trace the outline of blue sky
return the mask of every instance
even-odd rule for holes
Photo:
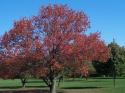
[[[91,23],[91,27],[89,30],[89,32],[93,32],[100,31],[101,33],[101,37],[107,44],[111,42],[113,39],[114,38],[117,43],[123,46],[124,45],[125,47],[125,0],[0,0],[0,35],[2,35],[7,31],[12,28],[14,20],[18,20],[23,17],[30,17],[33,15],[37,15],[40,7],[43,5],[54,4],[66,4],[71,8],[75,10],[82,11],[84,11],[87,15],[89,18]]]

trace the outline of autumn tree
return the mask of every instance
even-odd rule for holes
[[[32,33],[33,33],[33,29],[31,21],[28,19],[24,18],[19,21],[14,22],[14,26],[13,27],[10,31],[5,33],[2,38],[0,44],[1,48],[1,52],[0,56],[1,60],[0,64],[1,68],[0,73],[1,78],[8,79],[13,79],[17,78],[21,79],[21,81],[24,88],[25,86],[25,84],[28,77],[32,75],[31,73],[33,72],[33,66],[35,63],[36,62],[40,60],[40,58],[42,58],[41,46],[39,42],[36,37],[34,37]]]
[[[41,8],[39,14],[28,20],[27,19],[23,19],[19,21],[14,24],[14,28],[7,33],[7,35],[4,35],[2,41],[6,50],[12,52],[6,55],[18,59],[18,57],[22,59],[21,63],[25,63],[29,65],[25,67],[28,67],[32,66],[31,72],[34,72],[34,75],[38,77],[43,79],[43,80],[47,85],[50,89],[50,93],[56,93],[56,81],[63,73],[64,75],[68,72],[72,71],[72,68],[76,73],[80,73],[86,75],[88,74],[88,66],[83,62],[92,62],[92,60],[99,60],[102,62],[106,62],[106,61],[109,57],[109,50],[105,44],[100,38],[100,34],[98,32],[87,35],[86,32],[89,27],[90,27],[90,23],[88,18],[84,12],[78,11],[73,10],[66,6],[62,5],[50,5]],[[29,68],[25,70],[30,72]]]
[[[92,60],[100,60],[104,62],[106,62],[106,61],[109,57],[108,49],[104,42],[100,39],[100,36],[98,32],[88,35],[86,35],[86,31],[88,27],[89,29],[90,23],[88,19],[88,18],[84,12],[78,12],[68,8],[67,6],[61,5],[52,5],[54,6],[48,5],[50,6],[43,7],[41,8],[38,16],[33,17],[33,25],[35,29],[33,30],[37,32],[37,36],[40,41],[41,39],[41,42],[43,46],[43,51],[44,49],[43,56],[44,54],[43,60],[40,65],[41,65],[46,69],[45,74],[45,76],[41,78],[45,81],[45,82],[50,88],[50,93],[56,93],[56,81],[60,75],[66,71],[70,71],[72,67],[74,68],[77,73],[81,72],[81,74],[88,74],[87,66],[84,65],[84,63],[87,59],[88,62],[92,62]]]

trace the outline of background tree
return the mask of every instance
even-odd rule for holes
[[[42,57],[41,46],[38,40],[34,37],[32,33],[33,33],[33,29],[31,21],[28,19],[24,18],[19,21],[17,21],[15,22],[13,27],[9,32],[5,33],[1,40],[1,68],[2,66],[0,73],[2,78],[8,79],[12,79],[17,78],[21,79],[21,81],[24,88],[25,86],[25,84],[28,77],[32,75],[31,73],[33,73],[33,69],[35,62],[37,62]]]
[[[121,72],[122,70],[121,69],[123,64],[124,66],[125,58],[125,54],[124,56],[125,52],[125,50],[122,46],[121,48],[113,39],[113,43],[112,41],[111,44],[108,45],[111,50],[110,54],[111,52],[111,58],[110,56],[109,62],[113,63],[112,64],[112,71],[114,79],[114,87],[115,85],[115,80],[116,76],[120,76],[119,75],[121,76]]]
[[[122,76],[122,71],[121,73],[122,69],[121,71],[123,65],[125,64],[125,48],[120,46],[114,41],[112,42],[108,45],[111,50],[111,57],[109,61],[113,63],[115,67],[116,71],[116,75],[118,76]]]
[[[119,47],[119,53],[120,57],[119,58],[119,62],[117,66],[117,73],[116,71],[117,76],[121,76],[119,77],[124,76],[125,76],[125,48],[120,46]]]
[[[96,70],[96,74],[99,76],[105,75],[106,76],[112,76],[114,72],[113,73],[114,70],[113,69],[115,65],[115,72],[116,76],[120,76],[120,77],[125,75],[124,73],[125,69],[124,71],[125,59],[125,48],[120,46],[121,45],[119,45],[114,41],[112,42],[107,46],[111,49],[110,53],[111,57],[110,58],[106,63],[98,62],[93,62],[93,64]]]
[[[105,62],[101,62],[95,61],[94,60],[93,65],[96,71],[95,74],[96,75],[92,74],[97,77],[98,76],[102,77],[101,76],[107,77],[112,76],[112,67],[113,63],[112,62],[108,60],[108,61],[104,63]]]

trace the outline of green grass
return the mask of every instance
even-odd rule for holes
[[[125,79],[118,79],[116,80],[116,84],[115,89],[113,85],[113,80],[111,79],[88,79],[87,81],[85,80],[80,80],[78,79],[74,81],[70,80],[67,81],[61,84],[61,88],[66,90],[63,90],[68,92],[66,93],[125,93]]]
[[[98,79],[90,79],[86,80],[82,79],[74,79],[76,80],[69,79],[65,79],[62,83],[61,81],[60,87],[56,88],[59,89],[57,90],[64,91],[64,93],[125,93],[125,79],[118,79],[116,80],[116,84],[115,89],[113,85],[113,80],[111,79],[102,79],[96,78]],[[16,79],[14,80],[0,80],[0,90],[3,91],[1,90],[6,90],[10,89],[19,90],[23,88],[21,88],[22,86],[20,80]],[[35,80],[31,79],[33,80],[28,80],[28,83],[26,83],[26,89],[30,90],[31,89],[48,89],[45,84],[44,84],[42,80],[37,80],[33,79]]]
[[[17,89],[22,88],[22,84],[20,80],[18,79],[10,80],[12,79],[4,80],[0,79],[0,89]],[[26,88],[42,88],[46,87],[45,82],[44,84],[42,80],[30,79],[29,79],[26,84]]]

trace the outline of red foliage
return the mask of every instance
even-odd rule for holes
[[[1,69],[0,73],[3,78],[23,78],[25,75],[31,73],[29,74],[33,73],[31,72],[33,68],[33,64],[35,64],[41,60],[43,56],[42,45],[38,39],[33,36],[33,27],[31,21],[27,19],[22,19],[22,20],[15,22],[14,25],[13,29],[12,29],[4,35],[0,42],[2,47],[1,56],[1,65],[2,69]]]
[[[66,69],[69,68],[73,68],[79,73],[87,75],[88,73],[87,67],[88,66],[84,67],[84,61],[88,60],[86,61],[100,60],[104,62],[109,58],[109,50],[105,44],[100,38],[99,33],[95,33],[88,35],[86,35],[85,31],[86,31],[90,24],[90,23],[85,13],[81,12],[78,12],[70,9],[66,6],[60,5],[56,5],[52,6],[50,5],[46,7],[42,7],[40,11],[38,16],[36,16],[31,19],[27,19],[25,18],[21,20],[14,23],[14,27],[8,32],[4,35],[1,41],[4,50],[2,63],[7,63],[4,65],[10,65],[6,67],[10,69],[11,69],[9,73],[7,69],[7,75],[9,75],[13,76],[13,73],[20,72],[31,71],[31,66],[33,70],[34,69],[33,73],[40,77],[48,77],[51,79],[50,77],[56,77]]]

